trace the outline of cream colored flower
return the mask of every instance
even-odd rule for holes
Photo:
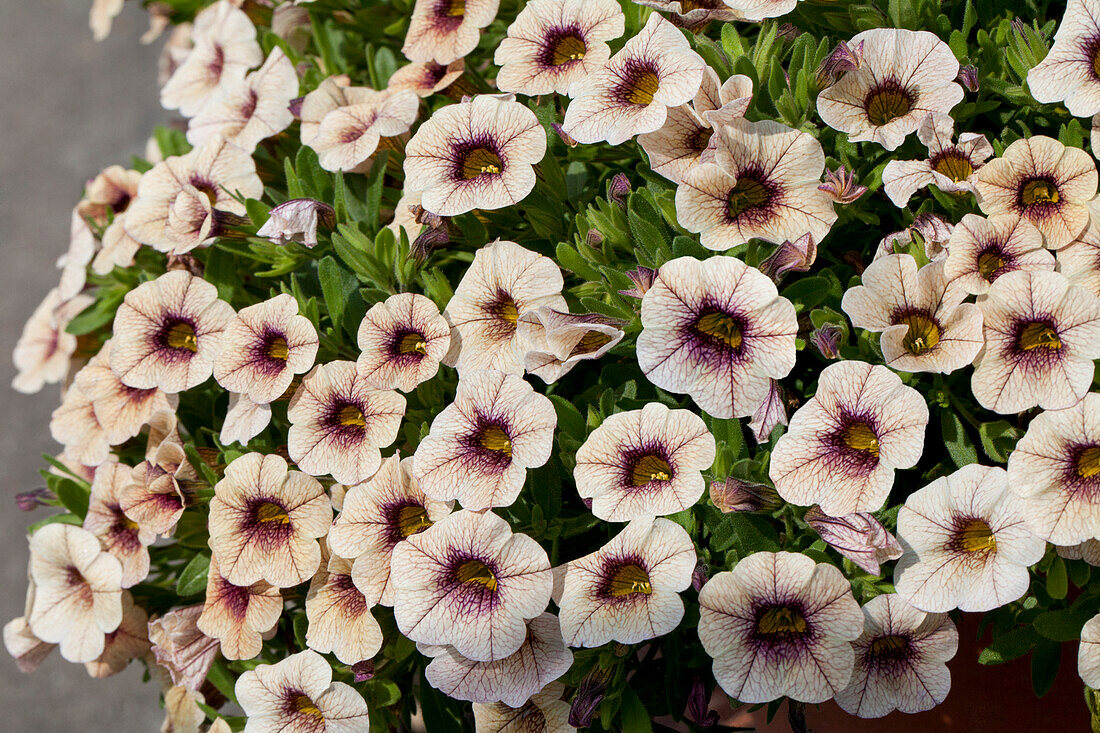
[[[118,445],[138,435],[143,427],[159,412],[175,412],[178,399],[177,395],[168,395],[158,388],[138,389],[125,385],[110,368],[110,353],[113,340],[108,340],[94,357],[75,375],[72,389],[77,389],[89,400],[97,422],[107,434],[108,443]]]
[[[103,41],[110,33],[114,18],[120,14],[123,8],[123,0],[93,0],[92,6],[89,17],[89,25],[95,41]]]
[[[457,81],[462,75],[465,70],[465,62],[461,58],[453,61],[446,65],[438,64],[432,61],[410,63],[396,70],[391,76],[388,82],[387,89],[391,91],[406,89],[412,90],[418,97],[425,98],[445,89]]]
[[[534,731],[541,733],[570,733],[576,730],[568,722],[570,711],[570,704],[562,700],[565,689],[563,684],[553,681],[540,692],[518,707],[512,707],[501,702],[489,704],[474,703],[472,707],[475,721],[475,727],[478,733],[526,733]]]
[[[101,247],[92,261],[91,266],[93,272],[100,275],[109,274],[115,267],[128,268],[134,264],[134,259],[142,244],[129,235],[125,228],[125,211],[115,215],[113,222],[107,227],[102,236]]]
[[[303,471],[315,476],[330,475],[338,482],[349,485],[366,480],[376,471],[381,461],[380,448],[395,441],[406,406],[406,399],[396,391],[373,389],[358,375],[355,362],[336,361],[314,367],[303,380],[290,402],[287,414],[291,424],[287,437],[289,455]]]
[[[436,416],[427,435],[417,447],[412,466],[412,474],[426,495],[440,501],[458,500],[464,508],[479,511],[487,508],[512,505],[526,481],[527,469],[543,465],[550,457],[556,420],[553,404],[548,398],[535,392],[529,383],[516,376],[493,370],[466,371],[460,378],[454,402]]]
[[[1041,559],[1046,548],[1045,542],[1026,528],[1026,510],[1021,500],[1008,491],[1007,473],[1004,469],[971,464],[935,481],[907,498],[898,515],[898,538],[906,552],[895,567],[895,584],[898,595],[919,609],[938,613],[957,608],[963,611],[987,611],[1014,601],[1026,593],[1030,581],[1028,567]]]
[[[1071,284],[1083,288],[1100,297],[1100,227],[1090,218],[1089,227],[1071,243],[1057,251],[1058,271],[1065,275]]]
[[[444,517],[423,532],[409,536],[393,549],[391,580],[394,586],[394,612],[397,625],[404,635],[418,643],[451,645],[463,656],[476,661],[491,661],[512,655],[523,645],[527,632],[525,621],[541,614],[549,603],[552,587],[550,564],[545,551],[528,535],[514,534],[506,521],[491,512],[479,513],[463,510]]]
[[[994,282],[981,306],[984,314],[985,347],[976,361],[971,383],[975,398],[983,407],[1003,414],[1019,412],[1038,405],[1044,409],[1061,409],[1074,405],[1088,392],[1093,376],[1093,360],[1100,358],[1100,298],[1081,288],[1070,285],[1063,274],[1044,271],[1007,273]]]
[[[899,371],[949,373],[972,363],[983,345],[982,326],[982,310],[976,305],[963,302],[968,293],[962,286],[946,276],[944,260],[935,261],[919,269],[914,258],[907,254],[891,254],[876,260],[862,273],[863,285],[846,291],[842,300],[842,309],[851,319],[854,326],[881,333],[880,346],[886,364]]]
[[[220,212],[243,216],[247,209],[235,196],[257,199],[263,195],[263,186],[249,153],[215,135],[183,156],[172,156],[157,164],[141,178],[136,199],[125,214],[125,231],[137,241],[151,246],[162,252],[180,255],[207,243],[218,233],[218,219]]]
[[[21,616],[9,621],[3,628],[3,639],[6,650],[22,673],[27,674],[34,672],[56,647],[56,644],[44,642],[36,637],[30,629],[25,617]]]
[[[225,446],[236,442],[245,445],[258,435],[270,424],[272,415],[271,403],[255,402],[245,395],[236,393],[230,393],[228,409],[218,438]]]
[[[686,104],[699,90],[706,63],[690,46],[681,32],[657,13],[653,13],[642,30],[630,40],[599,69],[572,84],[569,89],[571,99],[562,128],[570,137],[582,143],[605,141],[618,146],[635,135],[657,131],[665,124],[668,108]]]
[[[181,392],[204,382],[211,376],[214,362],[223,344],[223,331],[234,316],[233,307],[219,299],[216,286],[183,270],[168,272],[154,280],[141,284],[126,295],[116,314],[109,358],[110,367],[125,385],[138,389],[158,388],[169,393]]]
[[[252,659],[261,652],[263,644],[262,635],[275,627],[283,611],[283,600],[279,589],[261,580],[248,585],[240,586],[231,583],[220,573],[217,558],[211,558],[209,567],[205,603],[196,624],[200,632],[219,641],[222,655],[229,660]]]
[[[891,489],[895,469],[913,467],[921,456],[929,412],[922,395],[885,367],[857,361],[841,361],[829,365],[821,373],[815,395],[793,414],[788,431],[777,441],[771,460],[769,474],[780,496],[787,501],[802,506],[820,503],[822,511],[831,516],[840,516],[856,512],[874,512],[881,508]]]
[[[197,13],[190,36],[194,45],[161,89],[160,102],[167,109],[178,109],[184,117],[194,117],[221,86],[243,78],[247,70],[263,62],[263,53],[256,39],[256,31],[249,17],[229,0],[221,0]]]
[[[798,0],[722,0],[726,5],[739,15],[741,20],[758,21],[769,18],[777,18],[788,14],[796,8]]]
[[[335,227],[335,211],[331,205],[309,198],[288,199],[269,211],[267,220],[256,233],[258,237],[265,237],[277,244],[287,244],[291,242],[297,242],[310,249],[318,245],[317,232],[319,225],[330,230]]]
[[[624,321],[594,313],[572,314],[545,306],[525,312],[517,321],[517,334],[519,339],[527,344],[528,350],[524,358],[524,368],[528,373],[538,376],[548,384],[557,381],[583,360],[590,360],[599,358],[621,341],[625,334],[621,327],[625,325]]]
[[[116,630],[122,619],[121,565],[115,557],[101,549],[99,540],[93,533],[73,525],[54,523],[37,530],[30,538],[30,579],[34,586],[33,598],[27,618],[32,633],[42,641],[59,644],[62,657],[71,662],[82,663],[96,660],[104,651],[106,634]]]
[[[652,287],[644,295],[641,310],[642,331],[637,340],[638,365],[654,385],[675,393],[690,395],[699,407],[717,419],[751,416],[769,392],[770,380],[785,377],[794,366],[797,322],[794,305],[778,295],[775,284],[757,270],[732,257],[713,257],[703,261],[683,256],[662,265]]]
[[[251,153],[260,141],[273,136],[290,126],[294,119],[289,107],[290,101],[298,96],[298,78],[294,66],[279,46],[275,46],[261,67],[241,79],[232,79],[222,84],[189,123],[186,138],[193,145],[201,145],[219,135],[246,152]]]
[[[37,307],[25,325],[13,352],[13,360],[18,373],[11,383],[14,390],[26,394],[37,393],[44,385],[62,382],[68,373],[72,357],[77,347],[77,338],[66,331],[69,321],[96,301],[92,296],[78,295],[68,300],[62,300],[58,289],[50,291]]]
[[[193,492],[189,485],[199,477],[196,470],[192,467],[181,444],[176,439],[164,441],[152,451],[152,457],[134,467],[130,482],[122,487],[119,497],[120,507],[127,518],[138,525],[141,530],[166,536],[171,535]]]
[[[312,146],[317,136],[321,123],[328,114],[336,109],[369,101],[379,93],[367,87],[350,87],[350,79],[345,75],[337,75],[326,78],[313,90],[306,94],[302,102],[299,114],[301,121],[300,137],[303,145]]]
[[[252,306],[242,309],[223,331],[222,339],[225,345],[214,362],[213,371],[215,380],[226,390],[246,395],[252,402],[269,403],[280,397],[290,386],[295,375],[306,372],[313,366],[318,348],[318,335],[310,320],[299,314],[299,308],[294,296],[284,293]]]
[[[974,188],[970,180],[975,173],[993,153],[993,149],[985,135],[973,133],[961,133],[957,143],[952,142],[953,120],[950,115],[933,112],[928,114],[921,122],[916,135],[928,150],[929,156],[928,160],[890,160],[882,172],[883,190],[896,206],[903,209],[917,190],[934,184],[942,191],[949,193],[973,192]]]
[[[513,242],[497,240],[476,251],[473,262],[464,275],[447,306],[444,316],[452,326],[450,350],[444,360],[445,364],[456,367],[460,373],[469,370],[494,369],[518,375],[523,373],[523,362],[528,346],[518,335],[518,319],[522,314],[544,306],[567,312],[568,306],[561,294],[564,282],[560,270],[552,259],[528,250]]]
[[[1033,98],[1042,103],[1063,102],[1074,117],[1088,117],[1100,112],[1100,43],[1100,13],[1092,0],[1069,0],[1054,39],[1054,45],[1039,64],[1027,72],[1027,86]]]
[[[334,653],[337,659],[349,665],[374,657],[382,646],[383,636],[379,624],[371,613],[371,604],[354,582],[352,561],[333,555],[312,579],[306,599],[307,628],[306,642],[310,648],[323,653]]]
[[[143,581],[149,573],[150,558],[148,548],[156,540],[156,533],[139,525],[127,517],[122,509],[121,502],[124,491],[132,481],[132,468],[114,461],[102,463],[97,469],[91,489],[89,505],[83,524],[84,529],[91,531],[99,538],[104,550],[112,554],[120,561],[122,568],[121,587],[129,588]]]
[[[684,606],[679,594],[690,586],[697,558],[692,540],[682,527],[669,519],[646,517],[632,521],[605,545],[595,552],[570,562],[555,572],[556,578],[554,598],[558,606],[562,633],[568,646],[598,647],[611,641],[633,644],[669,633],[679,625],[684,613]]]
[[[410,90],[386,90],[354,104],[337,107],[325,115],[309,145],[318,153],[321,168],[332,171],[368,172],[373,162],[372,157],[384,138],[396,137],[408,132],[419,111],[419,98]]]
[[[1078,654],[1078,673],[1085,685],[1094,689],[1100,687],[1100,613],[1087,621],[1081,631],[1080,642]]]
[[[1074,545],[1100,536],[1100,393],[1089,393],[1078,403],[1066,409],[1042,412],[1031,421],[1025,434],[1009,457],[1008,472],[1010,491],[1024,499],[1027,527],[1042,539],[1057,545]]]
[[[90,219],[99,227],[105,227],[124,213],[135,196],[142,174],[135,170],[129,170],[117,165],[112,165],[103,170],[85,186],[84,195],[78,204],[76,210],[81,219]]]
[[[672,22],[676,25],[694,31],[704,28],[711,21],[727,22],[745,19],[743,15],[733,10],[721,0],[633,0],[638,4],[673,14]]]
[[[411,472],[412,458],[395,455],[385,458],[376,473],[364,483],[349,487],[341,510],[329,532],[327,540],[334,555],[354,561],[351,578],[370,604],[393,605],[394,584],[390,574],[392,553],[395,546],[410,536],[423,531],[450,513],[454,503],[437,501],[423,494]]]
[[[522,8],[495,52],[494,63],[501,67],[495,80],[499,90],[534,96],[553,93],[566,94],[571,84],[600,69],[611,56],[607,42],[622,35],[625,25],[623,11],[616,0],[532,0]]]
[[[480,31],[494,20],[498,12],[499,0],[416,0],[402,49],[402,53],[412,61],[419,62],[433,61],[443,66],[465,56],[475,49],[480,38]]]
[[[677,219],[684,228],[701,234],[700,243],[711,250],[725,250],[757,237],[776,244],[795,239],[809,233],[816,243],[825,238],[837,217],[831,196],[818,188],[825,163],[821,145],[813,136],[772,121],[753,122],[734,118],[717,129],[718,140],[713,162],[694,167],[676,193]]]
[[[714,660],[713,671],[718,684],[731,696],[744,703],[765,702],[785,696],[798,701],[814,703],[830,699],[848,684],[854,664],[853,642],[863,631],[863,616],[847,581],[835,566],[817,563],[802,554],[757,552],[740,561],[732,571],[718,573],[705,584],[699,594],[700,614],[698,633],[705,650]]]
[[[84,290],[87,278],[87,267],[94,257],[97,247],[97,241],[87,222],[83,219],[76,209],[71,212],[70,231],[70,241],[66,252],[57,259],[56,266],[61,272],[60,281],[57,289],[63,300],[69,300]]]
[[[201,692],[180,686],[171,686],[163,691],[163,704],[165,712],[165,718],[159,733],[200,733],[200,726],[206,721],[206,713],[199,707],[200,703],[205,703],[205,696]]]
[[[209,542],[214,558],[227,581],[239,585],[248,585],[263,580],[279,588],[294,586],[312,577],[321,563],[321,550],[317,540],[327,534],[332,518],[331,504],[320,483],[311,477],[298,471],[288,471],[286,462],[280,456],[249,453],[227,465],[224,478],[215,485],[215,496],[210,500]]]
[[[860,67],[848,71],[834,84],[821,91],[817,101],[818,112],[825,124],[847,134],[850,142],[873,141],[890,150],[896,149],[908,135],[915,132],[929,113],[947,114],[964,96],[963,88],[954,81],[959,71],[959,64],[949,46],[930,32],[890,28],[876,28],[859,33],[847,42],[851,46],[863,45],[863,59]]]
[[[973,181],[980,209],[988,215],[1014,212],[1027,219],[1041,231],[1047,248],[1058,249],[1072,242],[1086,227],[1089,221],[1088,202],[1096,196],[1098,178],[1095,164],[1090,156],[1081,149],[1067,147],[1055,139],[1040,135],[1015,141],[1006,148],[1002,156],[989,162],[975,174]]]
[[[958,633],[953,622],[946,614],[929,614],[912,607],[896,594],[884,594],[873,598],[863,606],[864,631],[853,644],[856,660],[851,680],[846,688],[836,693],[836,703],[846,711],[861,718],[879,718],[895,710],[907,713],[915,713],[929,710],[944,701],[950,689],[950,672],[945,663],[955,656],[958,646]]]
[[[158,667],[167,670],[173,684],[196,691],[203,685],[220,646],[219,641],[207,636],[198,630],[196,623],[204,608],[203,603],[173,610],[149,623],[149,636],[153,644],[152,651]]]
[[[441,107],[421,126],[407,144],[404,165],[406,187],[421,192],[423,208],[441,216],[452,216],[476,209],[498,209],[519,203],[531,192],[537,180],[532,166],[543,158],[546,150],[546,133],[532,111],[509,95],[496,96],[483,94],[458,104]]]
[[[451,327],[428,297],[412,293],[399,293],[373,305],[367,312],[359,327],[357,344],[362,351],[357,361],[357,369],[361,378],[373,387],[380,389],[396,389],[407,393],[436,375],[440,362],[450,349]]]
[[[526,639],[518,651],[508,657],[488,662],[479,662],[468,659],[457,653],[453,647],[419,645],[420,651],[433,658],[425,669],[425,676],[430,684],[451,698],[485,704],[500,702],[511,707],[521,707],[533,696],[567,672],[573,662],[573,655],[563,641],[558,618],[550,613],[544,613],[528,621]]]
[[[130,593],[125,590],[122,594],[122,620],[116,629],[106,634],[104,650],[95,660],[85,663],[86,670],[92,678],[103,678],[122,672],[129,664],[131,660],[145,656],[149,651],[151,646],[148,636],[148,616],[145,610],[135,604]]]
[[[276,730],[282,733],[361,733],[369,728],[367,704],[354,688],[344,683],[332,681],[332,669],[321,655],[310,649],[290,656],[275,664],[262,664],[243,673],[237,680],[235,687],[236,698],[248,717],[243,733],[269,733]]]
[[[606,521],[625,521],[674,513],[694,505],[706,490],[701,471],[709,469],[715,458],[715,441],[701,418],[687,410],[671,410],[661,403],[651,402],[642,409],[617,413],[608,417],[587,439],[577,452],[574,476],[580,497],[592,501],[591,509],[594,515]]]
[[[96,417],[92,401],[79,389],[74,386],[67,390],[60,406],[53,411],[50,422],[50,431],[52,438],[64,446],[63,455],[68,459],[84,465],[96,466],[108,459],[111,445],[106,429],[101,425]]]
[[[986,218],[973,214],[966,214],[953,230],[947,246],[948,254],[943,274],[947,280],[960,286],[968,293],[983,294],[987,292],[992,282],[1005,273],[1017,270],[1033,271],[1054,269],[1054,258],[1043,246],[1042,234],[1027,220],[1015,214],[1005,214]],[[1073,246],[1062,249],[1060,254],[1069,251]]]

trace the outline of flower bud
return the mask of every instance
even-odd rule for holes
[[[373,678],[375,672],[373,660],[363,660],[352,665],[352,671],[354,675],[354,681],[358,683],[367,681]]]
[[[335,225],[335,213],[333,207],[325,203],[306,198],[288,200],[270,210],[268,221],[257,232],[257,236],[265,237],[278,244],[286,244],[290,242],[298,242],[309,248],[313,248],[317,243],[316,235],[319,224],[329,230]]]
[[[956,79],[964,88],[971,92],[979,91],[980,85],[977,66],[968,65],[961,67]]]
[[[788,425],[788,418],[783,393],[776,380],[770,380],[769,391],[761,404],[754,412],[750,421],[749,426],[753,433],[757,444],[767,441],[773,429],[778,425]]]
[[[897,539],[887,531],[883,525],[869,513],[855,513],[837,517],[829,517],[816,505],[805,512],[804,519],[827,543],[841,554],[872,575],[879,575],[881,563],[901,557],[903,551]]]
[[[711,695],[700,676],[696,675],[693,680],[688,699],[687,710],[688,716],[699,728],[710,728],[718,724],[719,716],[717,712],[710,710],[709,705]]]
[[[595,666],[581,681],[573,697],[568,719],[569,725],[575,728],[584,728],[589,727],[596,711],[606,695],[609,678],[609,673]]]
[[[845,41],[840,41],[834,49],[822,62],[816,70],[817,85],[820,90],[833,84],[845,73],[860,68],[863,60],[863,48],[864,44],[862,41],[854,47],[849,46]]]
[[[18,508],[23,511],[32,511],[39,506],[46,506],[48,500],[54,498],[53,493],[45,488],[39,488],[32,491],[17,493],[15,497],[15,501]]]
[[[763,484],[747,481],[732,476],[722,481],[712,481],[710,485],[710,500],[722,513],[772,511],[782,506],[783,502],[774,488]]]
[[[579,143],[564,131],[563,126],[559,123],[552,123],[551,126],[554,131],[558,136],[567,146],[572,148],[577,146]]]
[[[758,269],[776,282],[782,279],[783,275],[790,271],[805,272],[811,268],[816,258],[817,248],[810,233],[806,233],[793,242],[788,240],[779,245],[773,253],[760,264]]]
[[[825,182],[818,186],[818,189],[830,195],[836,203],[844,205],[851,204],[867,192],[868,188],[857,184],[854,171],[850,171],[843,165],[834,171],[825,170]]]
[[[813,331],[809,338],[810,342],[818,350],[821,355],[827,359],[837,359],[840,355],[839,351],[843,334],[843,330],[838,325],[830,323],[825,323],[820,328]]]
[[[625,173],[616,173],[609,183],[608,198],[621,208],[625,210],[627,206],[627,199],[632,189],[630,182]]]
[[[593,249],[599,250],[600,249],[605,238],[597,229],[593,228],[587,232],[586,239],[586,244]]]
[[[625,273],[632,283],[634,287],[627,290],[620,290],[619,293],[625,296],[641,299],[653,284],[658,273],[658,270],[640,266],[635,269]]]

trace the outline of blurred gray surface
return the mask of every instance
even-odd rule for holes
[[[1,623],[22,613],[27,555],[24,527],[46,513],[24,514],[13,505],[15,493],[42,485],[39,455],[59,449],[50,439],[47,420],[60,395],[54,385],[33,396],[18,395],[8,388],[14,372],[9,356],[27,317],[59,276],[52,264],[67,246],[70,210],[79,199],[83,183],[109,164],[127,164],[132,154],[141,154],[145,140],[164,115],[157,105],[156,60],[161,42],[142,47],[137,40],[148,24],[139,4],[130,1],[105,42],[94,43],[87,22],[91,0],[0,0],[0,171],[0,312],[3,321],[0,336],[0,513]],[[103,680],[89,679],[82,665],[68,664],[55,652],[34,675],[22,675],[5,652],[0,652],[0,728],[9,733],[105,733],[158,731],[162,717],[155,684],[141,684],[140,666],[131,666],[125,673]]]

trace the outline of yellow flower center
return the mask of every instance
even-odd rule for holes
[[[996,551],[996,539],[988,523],[980,519],[969,519],[958,532],[958,545],[964,552],[975,553],[989,550]]]
[[[1040,179],[1029,181],[1023,188],[1020,195],[1022,203],[1026,206],[1030,206],[1038,204],[1057,204],[1060,200],[1060,194],[1058,189],[1053,183]]]
[[[312,700],[307,696],[303,694],[299,694],[293,699],[292,706],[295,712],[304,715],[311,717],[318,721],[324,721],[324,715]]]
[[[597,351],[612,340],[611,335],[598,331],[593,330],[585,333],[579,342],[575,345],[570,354],[572,356],[591,353]]]
[[[911,98],[901,88],[888,87],[874,92],[866,99],[865,105],[868,118],[871,123],[876,126],[884,126],[893,120],[904,116],[911,110]]]
[[[267,344],[265,353],[269,358],[287,362],[289,355],[289,351],[288,344],[285,338],[281,336],[276,336]]]
[[[1007,265],[1007,262],[998,250],[991,250],[984,251],[977,257],[977,267],[979,272],[984,279],[991,282],[995,279],[997,273]]]
[[[869,424],[863,422],[855,422],[844,428],[841,434],[841,439],[844,445],[848,448],[878,457],[880,445],[876,434]]]
[[[1086,449],[1079,454],[1075,462],[1075,471],[1080,478],[1092,478],[1100,473],[1100,447],[1093,446]]]
[[[620,597],[638,594],[651,595],[653,591],[650,577],[644,568],[638,564],[629,563],[615,569],[609,580],[607,592],[613,597]]]
[[[580,36],[573,33],[568,33],[557,38],[552,42],[549,57],[550,64],[554,66],[560,66],[567,63],[583,59],[587,50],[586,44]]]
[[[265,524],[276,524],[285,525],[290,523],[290,519],[288,514],[282,506],[273,502],[263,502],[257,508],[255,514],[256,521]]]
[[[490,308],[492,314],[514,328],[518,320],[519,311],[516,302],[509,296],[503,293],[498,295],[497,299]]]
[[[631,471],[631,482],[633,486],[638,487],[644,486],[653,481],[670,481],[672,474],[672,470],[668,462],[656,455],[646,454],[636,461]]]
[[[768,608],[757,621],[756,630],[759,635],[771,636],[793,634],[805,634],[808,628],[804,617],[795,609],[784,606]]]
[[[648,105],[652,103],[659,86],[659,78],[654,71],[647,69],[640,69],[633,74],[625,90],[625,95],[628,102],[638,105]]]
[[[197,335],[194,328],[190,324],[183,322],[179,322],[172,325],[168,330],[166,336],[166,341],[169,347],[175,349],[184,349],[193,353],[197,352]]]
[[[396,349],[399,354],[417,353],[422,355],[426,353],[426,341],[422,334],[415,332],[410,332],[401,335],[397,342]]]
[[[465,0],[445,0],[439,14],[448,17],[463,17],[465,12],[466,6]]]
[[[1094,47],[1092,54],[1092,68],[1094,75],[1098,78],[1100,78],[1100,43]]]
[[[934,170],[955,182],[965,181],[973,172],[973,167],[968,157],[956,151],[952,150],[944,153],[937,159],[933,165]]]
[[[485,147],[476,147],[464,154],[461,163],[461,176],[467,180],[472,180],[484,175],[493,175],[501,173],[503,166],[502,159],[490,149]]]
[[[1055,350],[1063,347],[1057,332],[1049,325],[1039,322],[1027,323],[1020,333],[1018,340],[1019,347],[1025,351],[1029,351],[1039,348]]]
[[[898,657],[909,648],[909,641],[906,637],[897,635],[889,635],[876,638],[870,644],[869,652],[872,657],[885,658]]]
[[[426,529],[432,525],[425,508],[419,505],[410,505],[402,507],[398,512],[397,521],[397,528],[402,537],[406,538],[418,533]]]
[[[917,356],[927,353],[937,346],[941,337],[941,333],[937,324],[928,315],[921,313],[909,313],[898,319],[896,323],[908,325],[907,335],[903,338],[903,347],[912,355]]]
[[[491,592],[495,592],[498,587],[498,582],[496,576],[487,565],[478,560],[468,560],[460,565],[457,570],[456,576],[459,581],[465,584],[475,584],[483,587]]]
[[[354,426],[365,427],[365,417],[362,411],[355,405],[348,404],[340,407],[336,413],[336,421],[339,425],[349,427]]]
[[[477,439],[479,445],[483,448],[487,450],[499,453],[510,458],[512,455],[512,443],[507,433],[500,426],[490,425],[481,431]]]
[[[771,198],[770,191],[758,180],[751,177],[741,177],[729,191],[727,203],[727,212],[730,219],[735,219],[745,213],[765,206]]]
[[[711,312],[703,315],[696,321],[695,330],[713,340],[721,343],[731,349],[739,349],[743,342],[743,334],[738,322],[728,315],[721,312]]]

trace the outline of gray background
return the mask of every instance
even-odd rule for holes
[[[80,197],[83,183],[109,164],[127,164],[132,154],[140,154],[153,127],[166,117],[157,104],[156,61],[163,38],[148,47],[137,42],[148,24],[139,4],[129,2],[106,41],[95,44],[87,24],[91,0],[0,0],[0,191],[0,315],[0,464],[3,468],[0,490],[0,589],[0,623],[22,613],[27,555],[24,527],[45,513],[25,514],[13,506],[15,493],[41,486],[39,455],[59,449],[49,436],[48,419],[60,396],[54,385],[31,397],[17,394],[8,387],[15,373],[9,357],[26,319],[59,277],[52,263],[67,247],[70,211]],[[108,732],[140,733],[158,731],[162,718],[156,684],[142,684],[139,667],[131,666],[125,673],[103,680],[90,680],[82,665],[68,664],[55,652],[34,675],[22,675],[5,652],[0,654],[0,729],[13,733]]]

